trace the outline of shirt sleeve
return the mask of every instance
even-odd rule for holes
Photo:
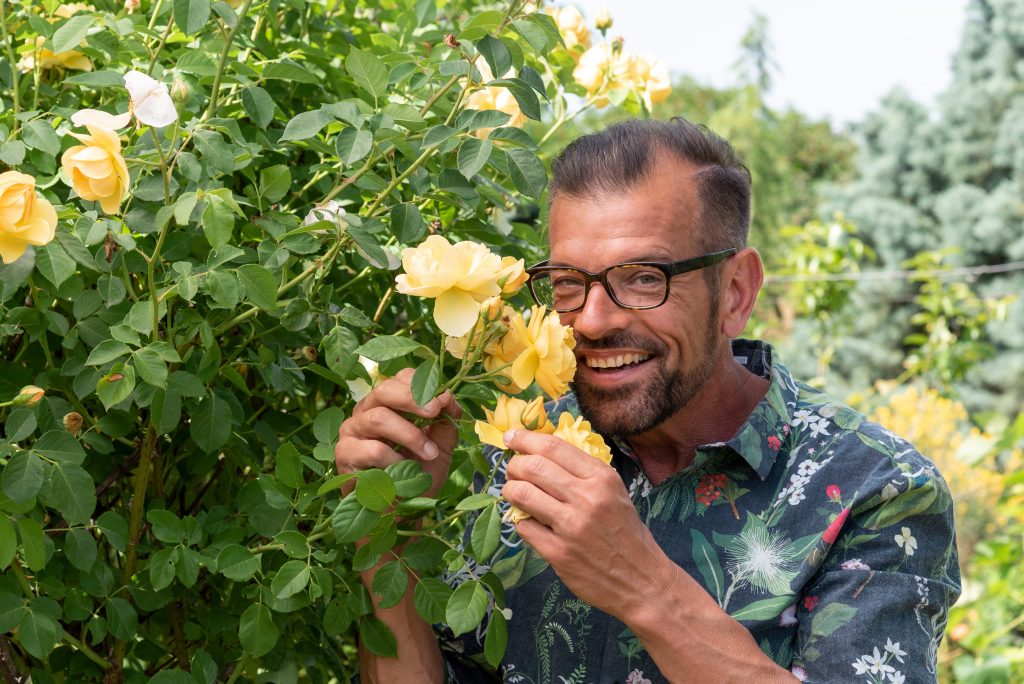
[[[798,630],[793,667],[794,675],[807,682],[857,682],[911,684],[936,682],[937,651],[946,627],[948,609],[960,594],[960,577],[955,538],[952,499],[945,481],[929,461],[910,449],[875,469],[861,483],[862,491],[816,576],[805,587],[798,604]]]

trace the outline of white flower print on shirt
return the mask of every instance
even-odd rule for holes
[[[911,530],[907,527],[902,527],[901,533],[894,535],[894,538],[897,544],[904,549],[907,556],[913,555],[917,547],[917,539],[911,534]]]

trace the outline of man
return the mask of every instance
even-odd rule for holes
[[[790,376],[765,343],[739,340],[763,279],[758,253],[746,246],[750,200],[750,176],[723,139],[682,119],[668,122],[628,121],[571,143],[553,164],[550,206],[550,261],[531,270],[532,292],[574,328],[578,368],[572,391],[551,409],[580,411],[613,446],[612,469],[548,435],[520,432],[505,437],[517,454],[499,479],[504,498],[533,516],[504,531],[504,544],[490,567],[510,584],[506,594],[509,646],[499,674],[508,682],[742,682],[807,681],[933,682],[948,607],[960,592],[950,495],[931,463],[900,438]],[[376,388],[342,426],[335,456],[340,470],[385,465],[401,458],[392,445],[423,464],[440,486],[457,438],[444,422],[419,431],[401,414],[458,416],[459,408],[448,394],[419,410],[411,397],[408,371]],[[479,667],[480,634],[445,639],[444,653],[408,601],[378,613],[399,639],[397,660],[362,655],[363,679],[374,682],[490,681]]]

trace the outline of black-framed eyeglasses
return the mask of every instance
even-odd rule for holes
[[[620,307],[628,309],[649,309],[659,307],[667,301],[672,277],[718,264],[736,253],[736,247],[670,263],[652,262],[632,262],[609,267],[598,273],[592,273],[579,268],[562,266],[549,266],[546,260],[526,269],[530,277],[528,282],[531,293],[537,304],[561,313],[576,311],[584,307],[591,285],[595,282],[600,282],[613,301]]]

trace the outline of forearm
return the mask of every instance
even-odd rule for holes
[[[422,619],[414,607],[412,589],[415,578],[410,577],[410,589],[397,605],[387,608],[379,607],[380,597],[372,594],[374,605],[374,614],[392,630],[397,644],[397,657],[384,657],[373,654],[362,643],[359,647],[359,657],[361,680],[365,684],[408,684],[440,683],[444,681],[444,669],[437,638],[431,626]],[[369,591],[374,575],[379,567],[394,557],[386,557],[373,568],[361,573],[362,581]]]
[[[704,589],[683,570],[665,557],[665,567],[659,572],[660,578],[648,586],[655,590],[633,607],[624,620],[643,645],[662,673],[672,682],[709,681],[720,682],[795,682],[796,678],[765,655],[748,631],[738,622],[725,613]]]

